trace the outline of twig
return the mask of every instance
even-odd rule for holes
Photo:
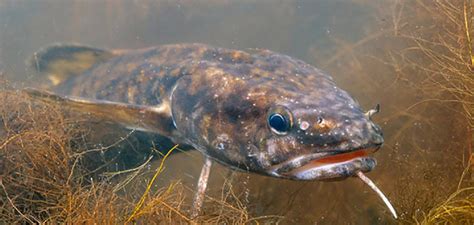
[[[474,56],[472,48],[473,48],[472,42],[471,42],[469,21],[467,8],[468,8],[467,4],[467,0],[464,0],[463,8],[464,16],[464,23],[466,35],[467,41],[467,48],[468,50],[471,63],[471,66],[474,67]]]
[[[5,194],[5,195],[9,202],[15,210],[16,211],[31,224],[35,224],[35,222],[34,222],[29,218],[22,213],[15,205],[9,196],[3,183],[3,181],[4,180],[0,179],[0,185],[2,188]],[[35,221],[38,222],[40,221]]]

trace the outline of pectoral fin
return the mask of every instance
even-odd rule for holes
[[[149,106],[135,105],[124,103],[75,97],[58,95],[54,93],[42,90],[29,88],[24,90],[26,94],[35,99],[65,107],[79,112],[91,114],[100,118],[121,124],[127,127],[151,132],[158,133],[162,135],[170,135],[175,128],[173,124],[169,102],[165,102],[155,107]]]

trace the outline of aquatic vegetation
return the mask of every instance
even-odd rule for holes
[[[473,35],[473,1],[458,0],[454,1],[408,1],[400,0],[391,2],[388,7],[384,2],[379,6],[378,25],[379,29],[368,31],[366,36],[356,41],[346,40],[334,34],[335,40],[341,47],[329,59],[315,53],[314,60],[321,60],[333,74],[343,74],[347,71],[351,71],[348,76],[335,77],[341,81],[358,79],[365,82],[349,83],[347,90],[352,88],[368,102],[381,102],[382,110],[375,121],[381,121],[386,139],[385,152],[389,157],[380,163],[378,173],[383,174],[376,178],[380,183],[391,184],[392,189],[384,187],[384,191],[388,193],[400,215],[399,223],[412,224],[422,220],[434,222],[428,218],[442,212],[441,204],[453,193],[462,192],[453,199],[464,201],[466,207],[473,204],[472,193],[472,159],[474,108],[474,72],[472,64]],[[472,215],[461,207],[453,216],[459,219],[454,221],[472,221]],[[463,180],[463,185],[459,188],[457,182],[464,168],[471,168]]]
[[[95,154],[97,149],[91,148],[88,143],[90,130],[82,122],[81,115],[68,114],[57,107],[49,105],[34,104],[20,92],[7,88],[8,84],[2,82],[0,113],[0,224],[37,223],[43,222],[77,224],[87,223],[106,224],[118,224],[126,222],[130,218],[132,222],[148,221],[186,223],[190,221],[188,214],[190,200],[185,198],[191,190],[178,181],[173,182],[169,185],[158,189],[153,188],[144,196],[141,207],[136,207],[140,199],[129,192],[120,191],[125,184],[108,178],[115,178],[120,174],[124,177],[137,175],[133,171],[141,171],[142,167],[135,168],[124,172],[114,171],[107,173],[107,168],[102,165],[112,162],[104,159],[94,161],[87,158],[87,154]],[[209,198],[205,200],[211,202],[205,209],[204,214],[193,221],[200,223],[243,223],[251,221],[273,220],[278,217],[268,217],[254,218],[249,215],[245,207],[239,203],[239,198],[230,190],[223,199]]]
[[[423,215],[423,220],[418,222],[418,216],[414,216],[418,224],[472,224],[474,220],[474,186],[472,174],[474,155],[472,151],[474,124],[474,45],[472,37],[474,33],[474,7],[473,2],[468,0],[450,1],[417,1],[416,7],[422,8],[422,18],[429,18],[430,22],[401,33],[402,37],[407,39],[412,46],[406,49],[402,53],[403,58],[407,65],[417,69],[423,79],[419,89],[433,97],[410,106],[413,108],[428,102],[455,103],[452,109],[453,113],[464,117],[467,124],[466,140],[467,146],[462,162],[465,168],[462,178],[454,193]],[[437,24],[430,27],[429,24]]]
[[[156,173],[148,184],[144,193],[140,199],[140,200],[136,205],[133,211],[133,212],[127,220],[126,222],[130,222],[131,221],[136,217],[138,212],[139,212],[141,207],[142,207],[147,196],[153,184],[153,183],[158,176],[163,170],[164,161],[166,160],[168,156],[172,153],[174,149],[175,149],[180,145],[175,145],[163,158],[161,161],[160,165],[156,171]],[[190,221],[190,219],[185,216],[181,214],[183,218],[184,218],[188,221]]]
[[[470,167],[466,167],[458,187],[458,190],[453,193],[444,201],[435,207],[431,209],[428,213],[423,215],[423,220],[419,221],[415,218],[417,224],[423,225],[434,224],[472,224],[474,221],[474,187],[472,183],[472,177],[464,177],[466,176],[470,176],[472,172]],[[467,187],[461,187],[463,181],[465,182],[464,178],[469,182]]]
[[[402,47],[391,55],[391,64],[396,72],[398,81],[411,83],[423,98],[404,109],[405,116],[414,118],[418,121],[429,118],[428,114],[434,114],[435,105],[439,105],[445,108],[446,114],[460,119],[444,123],[462,134],[461,140],[452,139],[439,148],[448,151],[458,148],[463,149],[457,157],[438,162],[442,165],[446,165],[452,160],[458,161],[459,168],[465,168],[459,185],[452,181],[448,183],[439,181],[446,189],[454,193],[436,193],[431,189],[423,190],[421,182],[417,187],[418,192],[409,187],[400,193],[417,193],[415,198],[403,207],[409,212],[403,221],[410,223],[429,224],[472,224],[474,220],[474,186],[472,174],[474,155],[472,149],[474,125],[474,69],[473,52],[474,44],[472,38],[474,30],[474,6],[472,1],[464,0],[452,1],[443,0],[439,1],[398,1],[394,7],[393,27],[394,35],[391,40],[396,40]],[[423,176],[436,176],[436,170],[424,172]],[[414,148],[418,151],[426,152],[423,146],[417,144]],[[399,132],[407,132],[401,128],[396,137],[404,137]],[[442,123],[431,120],[428,124]],[[412,142],[415,143],[420,140],[413,138]],[[458,174],[460,170],[452,168]],[[417,201],[422,204],[415,207]],[[415,118],[421,115],[425,118]]]
[[[418,1],[417,7],[421,8],[420,13],[423,18],[429,18],[429,21],[424,21],[416,24],[416,27],[412,27],[400,33],[401,37],[406,39],[411,45],[409,48],[404,49],[401,54],[408,66],[417,69],[419,74],[423,79],[420,86],[421,90],[432,95],[437,94],[431,99],[427,99],[417,104],[422,104],[430,101],[451,102],[459,103],[463,109],[460,113],[464,115],[471,127],[474,127],[474,42],[472,38],[474,31],[473,10],[474,7],[472,1],[465,0],[451,1],[444,0],[435,2],[427,1]]]
[[[10,30],[18,29],[23,32],[2,32],[2,55],[22,68],[24,56],[17,52],[39,47],[38,38],[27,39],[19,45],[8,41],[28,30],[40,30],[27,34],[53,36],[40,41],[60,41],[64,38],[101,45],[120,46],[132,48],[169,41],[188,41],[205,40],[227,47],[245,48],[250,46],[263,47],[298,56],[311,58],[305,60],[328,71],[367,108],[380,102],[382,111],[374,117],[384,130],[386,144],[376,155],[378,162],[377,170],[367,175],[383,189],[399,214],[399,221],[384,220],[391,217],[388,210],[382,211],[383,203],[358,180],[349,179],[338,185],[314,182],[292,182],[251,176],[239,173],[235,179],[226,181],[221,195],[214,198],[215,192],[206,197],[204,215],[195,220],[208,223],[238,223],[268,220],[296,223],[314,222],[330,224],[340,223],[461,224],[473,224],[473,188],[472,161],[473,125],[473,23],[472,0],[410,0],[376,1],[358,0],[348,7],[340,3],[307,5],[303,2],[285,2],[285,7],[262,4],[261,8],[255,7],[256,15],[246,15],[245,7],[234,7],[234,12],[229,14],[225,7],[214,8],[209,4],[183,2],[176,15],[196,22],[191,24],[195,29],[189,29],[186,22],[157,23],[146,15],[152,15],[162,21],[160,14],[169,17],[174,3],[150,5],[146,2],[136,2],[144,7],[133,7],[120,0],[109,4],[107,12],[90,10],[98,6],[87,4],[65,5],[76,13],[53,26],[61,31],[61,36],[54,36],[55,30],[43,25],[45,20],[36,20],[20,26],[5,20]],[[82,126],[83,119],[73,115],[63,115],[56,107],[41,105],[33,106],[16,92],[3,90],[0,101],[5,99],[9,102],[1,106],[0,133],[0,223],[13,223],[30,221],[120,223],[126,221],[134,211],[148,183],[147,168],[159,153],[137,138],[136,132],[106,136],[111,141],[100,146],[93,146],[101,138],[92,136],[90,131],[102,126]],[[174,221],[187,224],[191,190],[180,182],[172,182],[158,188],[152,187],[137,215],[136,222],[148,220]],[[177,27],[185,33],[169,32],[166,36],[155,32],[169,27]],[[96,31],[98,35],[89,36],[97,43],[78,35],[86,30]],[[64,12],[64,8],[56,6],[52,10],[41,12],[60,18],[55,12]],[[77,22],[84,16],[94,18],[95,22],[87,25]],[[137,179],[142,181],[140,188],[129,188]],[[283,217],[251,217],[275,213]],[[119,26],[109,30],[110,21],[118,21]],[[19,14],[29,9],[25,5],[13,14]],[[372,15],[371,7],[379,8],[380,14]],[[52,153],[60,155],[52,159],[58,163],[50,162]],[[58,165],[61,169],[55,168],[49,173],[46,169]],[[314,202],[325,202],[324,206],[317,206]],[[156,146],[161,150],[173,146]],[[235,24],[231,29],[226,29],[229,23]],[[223,18],[209,11],[224,14]],[[368,19],[360,20],[361,12]],[[30,119],[32,113],[37,114],[34,120]],[[9,67],[0,67],[14,73]],[[116,149],[123,151],[118,157]],[[232,5],[230,1],[220,5]],[[246,30],[237,34],[234,30]],[[122,25],[129,21],[131,26]],[[0,87],[6,86],[0,80]],[[317,8],[329,13],[321,13]],[[66,179],[71,174],[69,184]]]

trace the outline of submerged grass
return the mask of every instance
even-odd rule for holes
[[[472,180],[471,180],[471,185],[467,187],[461,187],[464,181],[466,175],[467,177],[472,172],[470,167],[466,167],[458,186],[457,190],[453,193],[444,201],[435,207],[431,209],[428,213],[423,215],[423,219],[420,223],[415,217],[416,224],[422,225],[437,224],[473,224],[474,220],[474,186],[472,186]],[[468,177],[467,179],[472,179],[472,177]]]
[[[347,79],[342,75],[339,81],[354,80],[355,75],[361,82],[347,84],[349,92],[357,93],[365,99],[382,103],[382,112],[374,119],[384,127],[386,142],[384,146],[388,159],[378,167],[379,179],[390,185],[385,190],[393,193],[394,204],[401,216],[397,222],[401,224],[474,224],[473,212],[474,198],[474,177],[472,171],[474,164],[473,144],[474,118],[474,0],[397,0],[388,5],[384,0],[379,6],[379,14],[375,23],[379,26],[377,30],[371,31],[359,40],[337,39],[334,42],[342,46],[329,60],[323,60],[323,65],[334,74],[344,74],[350,71]],[[315,54],[315,60],[329,58]],[[373,2],[367,1],[372,7],[378,7]],[[460,185],[456,180],[462,175]]]
[[[435,208],[429,211],[428,215],[426,215],[424,220],[418,224],[424,225],[433,224],[472,224],[474,220],[474,188],[473,187],[461,189],[452,194],[447,200]]]
[[[179,146],[175,145],[174,147],[170,149],[168,153],[166,153],[166,154],[161,161],[160,165],[157,169],[156,172],[148,184],[144,193],[135,207],[131,215],[127,220],[126,222],[129,222],[133,220],[137,215],[143,205],[150,190],[154,182],[160,173],[163,171],[164,167],[163,168],[164,162],[167,158],[173,151],[175,149]],[[177,211],[176,212],[189,222],[191,220]]]
[[[87,143],[92,132],[83,124],[84,119],[80,115],[66,114],[56,106],[33,103],[19,92],[7,87],[7,83],[2,83],[0,94],[0,161],[0,224],[39,224],[43,223],[92,224],[155,223],[160,224],[217,223],[239,223],[252,222],[275,219],[271,217],[254,218],[250,216],[246,208],[240,202],[238,197],[232,194],[232,198],[221,199],[207,198],[203,215],[193,220],[188,217],[188,211],[191,204],[190,200],[186,197],[190,190],[177,180],[158,190],[147,190],[141,199],[120,191],[125,184],[107,178],[126,175],[136,176],[143,166],[121,173],[116,171],[107,173],[102,164],[113,163],[107,159],[103,160],[89,160],[88,155],[101,156]],[[104,151],[115,151],[104,147]],[[162,166],[157,171],[162,172]],[[166,163],[163,157],[162,164]]]
[[[446,125],[463,129],[463,124],[466,128],[464,134],[466,138],[464,145],[466,149],[460,161],[465,169],[454,192],[445,199],[430,209],[421,211],[417,210],[411,215],[413,219],[405,221],[420,224],[474,224],[474,181],[472,171],[474,164],[474,155],[472,149],[474,125],[474,57],[473,52],[474,44],[472,38],[474,30],[474,2],[470,0],[446,0],[430,1],[419,0],[415,2],[405,1],[398,1],[399,7],[406,9],[405,18],[399,20],[397,24],[404,24],[404,28],[397,31],[397,38],[402,39],[408,47],[398,52],[398,58],[403,66],[397,72],[405,74],[404,79],[409,80],[416,80],[418,89],[426,98],[408,107],[407,111],[431,103],[442,103],[449,110],[453,116],[463,117],[464,124],[458,122]],[[431,191],[426,190],[425,195]],[[452,145],[456,145],[453,139]]]
[[[420,86],[425,93],[430,93],[433,98],[425,100],[417,104],[433,101],[450,102],[459,103],[462,107],[464,115],[472,130],[474,127],[474,57],[473,52],[474,44],[472,38],[474,30],[473,21],[474,23],[474,3],[470,0],[461,0],[451,1],[447,0],[431,1],[417,1],[417,7],[421,9],[421,17],[430,18],[429,22],[420,22],[416,27],[401,33],[401,37],[409,41],[412,45],[401,52],[401,55],[408,66],[417,69],[419,75],[424,76]]]

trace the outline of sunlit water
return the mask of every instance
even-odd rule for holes
[[[53,0],[35,1],[5,1],[0,1],[0,67],[9,79],[20,85],[29,85],[32,73],[25,69],[25,60],[36,50],[52,43],[61,42],[75,42],[103,48],[139,48],[163,44],[190,42],[199,42],[227,48],[266,48],[298,58],[327,71],[333,76],[340,87],[348,91],[367,109],[380,102],[383,111],[374,118],[384,129],[386,144],[375,155],[379,164],[368,176],[375,181],[391,200],[401,216],[406,219],[432,206],[439,199],[454,190],[463,167],[464,139],[467,127],[461,125],[463,119],[444,104],[415,104],[430,97],[419,92],[416,86],[417,74],[410,74],[415,81],[401,79],[389,54],[397,54],[402,45],[397,41],[392,28],[397,24],[395,1],[376,2],[359,0],[278,1],[215,1],[211,0],[197,1],[57,1]],[[280,221],[285,224],[356,224],[395,223],[388,211],[377,196],[358,179],[353,178],[337,182],[297,182],[235,172],[231,174],[234,188],[253,216],[274,215],[283,217]],[[182,180],[186,185],[195,186],[203,160],[197,151],[173,155],[166,164],[166,169],[157,184],[164,185],[173,180]],[[229,170],[214,163],[208,194],[212,196],[220,196],[225,178],[229,176]],[[151,177],[158,163],[153,161],[149,171]]]

